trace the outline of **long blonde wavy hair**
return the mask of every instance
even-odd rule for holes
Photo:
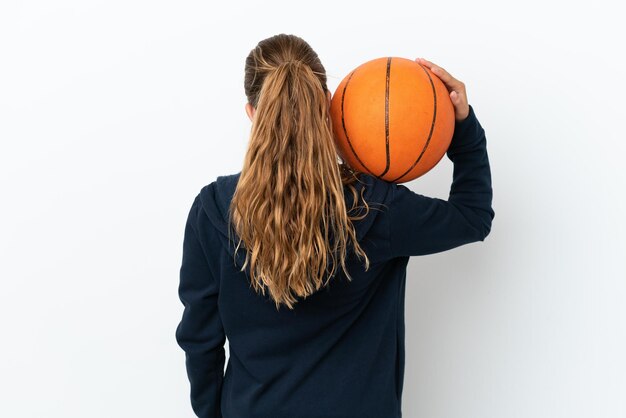
[[[294,35],[279,34],[261,41],[246,57],[244,87],[248,102],[255,108],[247,152],[236,189],[229,208],[229,224],[233,226],[240,239],[235,251],[243,244],[247,254],[241,272],[250,264],[250,277],[253,288],[264,295],[267,289],[277,308],[283,303],[292,310],[297,301],[296,296],[307,297],[326,284],[335,275],[339,261],[347,277],[351,281],[345,262],[350,244],[359,258],[365,258],[365,270],[369,270],[369,259],[357,241],[352,221],[362,219],[369,213],[370,207],[361,194],[364,205],[358,205],[357,192],[353,182],[359,181],[356,172],[341,161],[334,140],[328,104],[325,70],[316,52],[302,39]],[[350,188],[353,198],[352,207],[348,211],[344,197],[344,184]],[[348,212],[365,207],[365,214],[350,216]]]

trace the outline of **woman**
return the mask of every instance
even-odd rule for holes
[[[454,164],[453,180],[448,201],[415,194],[405,186],[387,182],[369,174],[357,173],[338,160],[329,115],[330,98],[324,69],[316,53],[299,37],[282,34],[261,41],[250,53],[245,64],[246,111],[252,122],[250,140],[241,173],[222,176],[202,188],[192,204],[186,224],[179,290],[185,310],[176,331],[176,340],[185,353],[192,408],[199,417],[263,418],[382,418],[401,417],[401,401],[404,373],[404,288],[409,257],[439,252],[486,239],[494,217],[490,170],[484,132],[467,100],[465,86],[440,67],[422,58],[415,61],[430,68],[447,85],[455,110],[456,125],[448,156]],[[224,375],[224,342],[229,337],[229,360]]]

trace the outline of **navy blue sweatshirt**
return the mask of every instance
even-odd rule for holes
[[[273,301],[254,292],[247,278],[249,266],[241,272],[246,250],[241,248],[234,259],[234,248],[238,238],[230,227],[230,243],[227,213],[240,173],[221,176],[201,189],[191,206],[185,228],[179,290],[184,312],[175,333],[178,344],[184,350],[192,410],[200,418],[400,418],[405,362],[405,332],[404,309],[406,270],[409,257],[440,252],[473,242],[483,241],[490,231],[493,217],[491,177],[484,131],[470,106],[469,117],[456,123],[452,141],[446,155],[454,163],[453,178],[448,200],[423,196],[400,184],[390,183],[363,172],[355,184],[359,193],[364,186],[364,198],[375,207],[364,219],[354,222],[358,241],[371,261],[368,272],[352,252],[346,264],[353,279],[349,283],[341,269],[328,285],[307,298],[300,298],[293,311],[282,305],[278,311]],[[229,360],[224,374],[226,336],[229,342]],[[352,202],[351,192],[345,194],[349,208]]]

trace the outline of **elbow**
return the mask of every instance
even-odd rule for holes
[[[489,235],[491,228],[486,228],[488,229],[483,229],[482,233],[481,231],[480,241],[485,241],[486,237]]]
[[[495,211],[490,206],[489,210],[482,212],[485,214],[481,218],[482,220],[480,229],[481,233],[480,237],[480,241],[484,241],[490,233],[492,225],[493,220],[495,217]]]

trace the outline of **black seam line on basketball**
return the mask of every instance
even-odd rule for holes
[[[390,166],[389,138],[389,108],[390,76],[390,69],[391,65],[392,57],[388,57],[387,61],[386,74],[385,102],[385,138],[386,160],[386,166],[384,170],[381,174],[376,177],[381,178],[388,172]]]
[[[433,93],[434,102],[433,117],[431,124],[430,131],[426,142],[420,154],[416,160],[407,171],[395,179],[391,180],[393,182],[397,182],[401,178],[408,174],[417,164],[421,159],[425,152],[428,146],[431,139],[435,124],[437,112],[437,99],[436,90],[433,82],[428,72],[422,65],[418,63],[424,71],[428,77]]]
[[[350,74],[342,92],[341,105],[341,118],[343,131],[351,151],[356,158],[359,162],[365,169],[367,171],[371,173],[371,171],[361,160],[352,145],[348,135],[347,130],[345,123],[344,116],[344,101],[347,88],[350,81],[356,70],[353,70]]]

